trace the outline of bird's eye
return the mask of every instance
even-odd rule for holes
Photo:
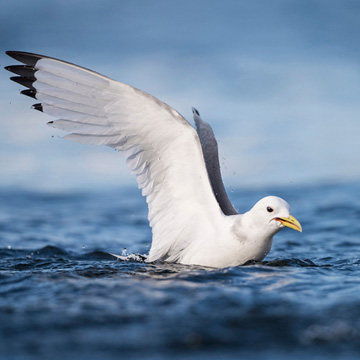
[[[273,208],[269,207],[267,207],[267,211],[270,213],[274,211]]]

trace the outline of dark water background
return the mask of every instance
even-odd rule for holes
[[[246,210],[261,197],[269,194],[283,196],[291,205],[293,214],[303,225],[303,234],[286,229],[277,235],[271,252],[263,263],[218,270],[170,264],[145,264],[135,259],[127,262],[117,261],[107,253],[147,253],[151,239],[145,203],[135,189],[118,189],[111,191],[88,193],[49,194],[4,190],[0,191],[0,358],[9,359],[219,359],[290,359],[360,359],[360,186],[356,184],[342,184],[256,191],[236,190],[230,195],[240,211]]]

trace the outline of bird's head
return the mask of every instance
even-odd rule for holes
[[[266,233],[270,236],[274,235],[284,227],[288,227],[298,231],[302,232],[302,228],[298,220],[295,219],[289,212],[290,208],[289,204],[284,200],[278,197],[274,196],[269,196],[258,201],[248,213],[250,220],[251,218],[252,225],[260,229]]]

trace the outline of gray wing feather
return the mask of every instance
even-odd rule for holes
[[[218,145],[213,131],[210,125],[201,119],[199,112],[194,108],[192,108],[196,129],[199,136],[202,148],[204,160],[205,162],[208,175],[212,188],[213,192],[220,207],[225,215],[234,215],[238,213],[229,199],[224,186],[221,175],[218,151]]]

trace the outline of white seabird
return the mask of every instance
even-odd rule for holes
[[[149,212],[148,216],[153,235],[152,243],[147,262],[158,260],[219,268],[241,265],[250,260],[262,260],[271,249],[273,236],[285,226],[300,231],[302,226],[289,212],[289,205],[285,200],[272,196],[263,198],[244,214],[238,214],[228,198],[221,177],[216,139],[210,125],[202,120],[197,110],[193,109],[196,130],[174,109],[147,93],[82,67],[50,57],[24,52],[8,51],[7,54],[25,65],[9,66],[5,68],[18,75],[10,79],[27,87],[22,93],[39,101],[33,108],[59,119],[48,123],[52,127],[69,132],[64,138],[84,144],[106,145],[123,153],[127,159],[127,165],[136,178],[148,204]]]

